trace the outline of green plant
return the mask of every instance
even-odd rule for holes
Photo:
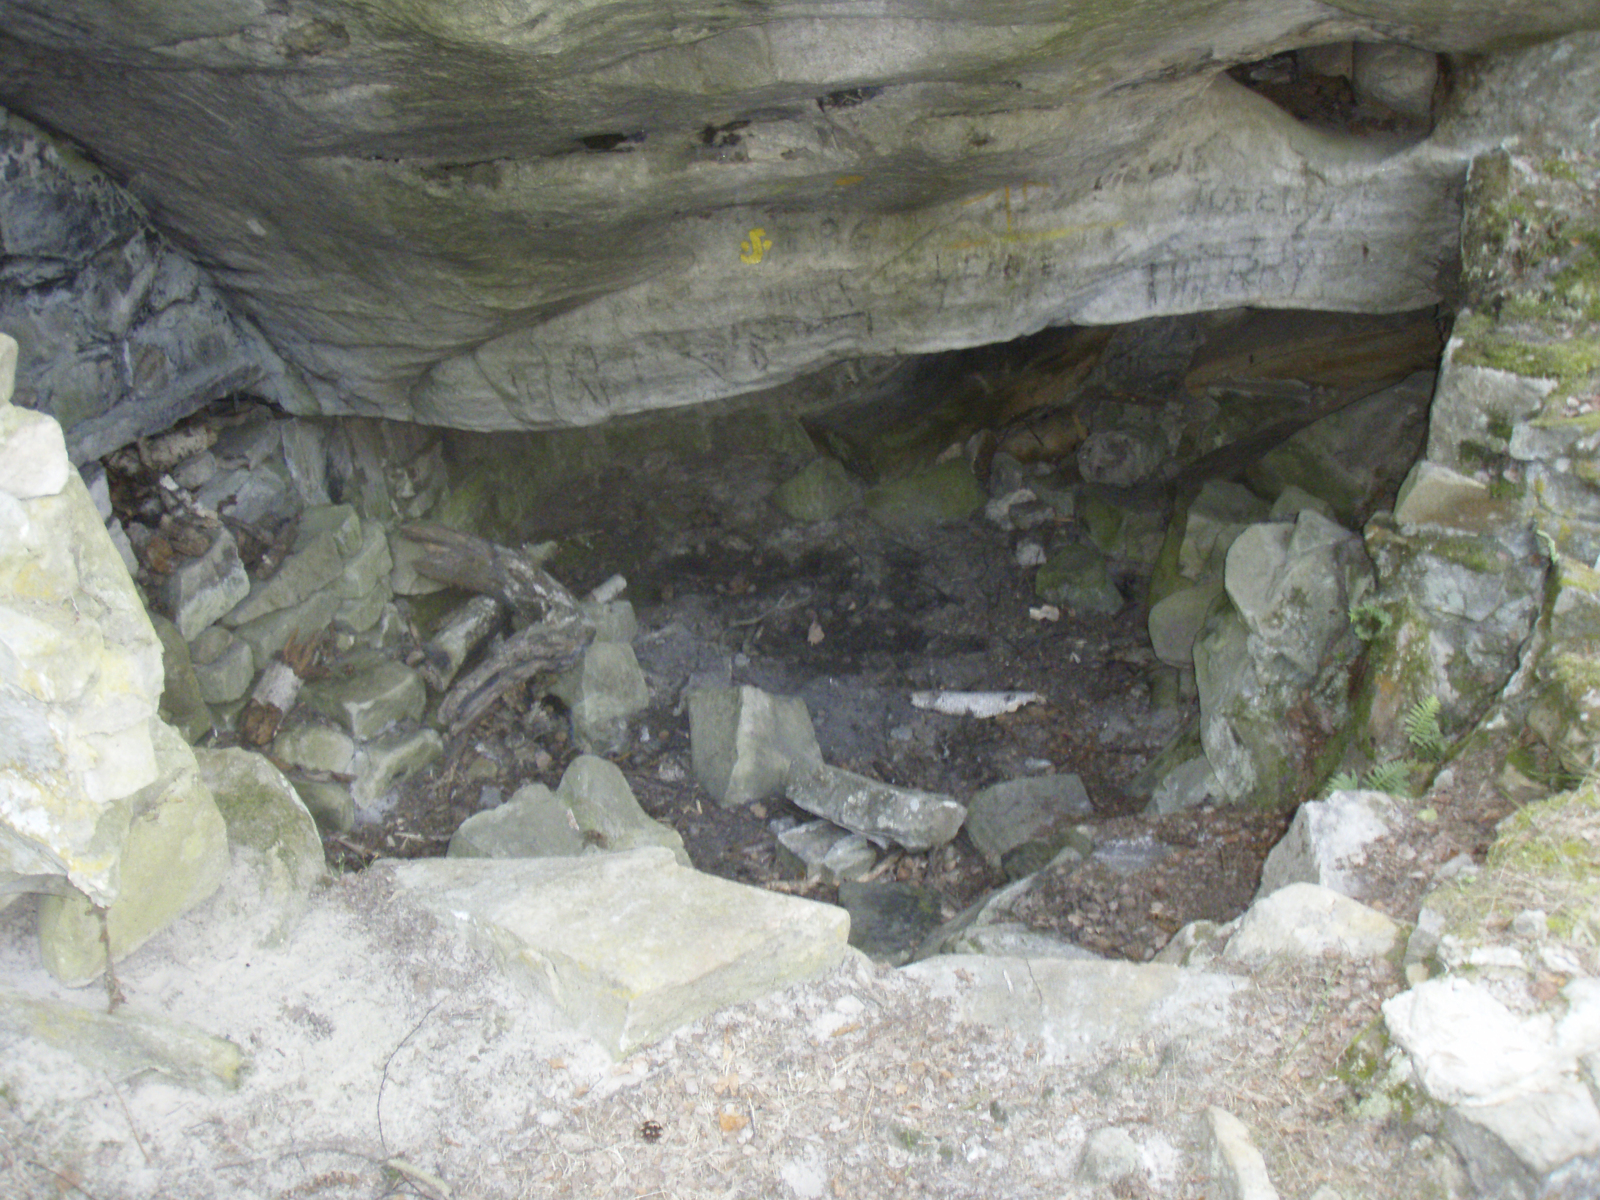
[[[1411,745],[1420,752],[1435,758],[1441,757],[1445,749],[1445,738],[1439,723],[1440,701],[1438,695],[1431,695],[1415,703],[1405,715],[1403,723],[1407,738]]]
[[[1394,623],[1394,619],[1388,610],[1374,600],[1367,599],[1351,605],[1348,610],[1348,616],[1351,629],[1357,638],[1364,642],[1369,642],[1387,633]]]
[[[1410,792],[1410,775],[1416,764],[1407,759],[1394,759],[1378,764],[1361,774],[1348,770],[1339,772],[1326,782],[1322,793],[1324,797],[1336,791],[1368,790],[1407,796]]]

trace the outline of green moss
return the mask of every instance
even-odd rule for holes
[[[1576,337],[1565,341],[1536,344],[1520,340],[1501,330],[1492,328],[1481,317],[1469,317],[1458,323],[1458,332],[1463,324],[1469,327],[1455,355],[1456,361],[1466,365],[1483,366],[1531,377],[1557,380],[1557,393],[1564,398],[1575,385],[1600,370],[1600,338]]]
[[[1512,420],[1507,414],[1497,411],[1485,412],[1485,423],[1488,434],[1502,443],[1508,443],[1514,434],[1514,424]]]

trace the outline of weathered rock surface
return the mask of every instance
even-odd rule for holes
[[[1453,244],[1460,155],[1310,130],[1220,72],[1304,38],[1398,38],[1418,52],[1476,50],[1593,25],[1583,0],[1458,11],[1408,0],[1224,2],[1176,12],[1163,3],[1134,3],[1113,17],[1094,9],[1022,3],[1000,25],[915,2],[888,15],[834,15],[787,3],[758,13],[680,12],[630,2],[578,9],[527,26],[486,5],[406,11],[327,3],[308,16],[209,4],[137,19],[103,0],[15,4],[0,62],[0,95],[47,126],[82,140],[191,246],[226,272],[231,294],[300,370],[316,400],[282,389],[288,404],[495,428],[575,423],[751,390],[845,358],[1007,339],[1049,323],[1100,323],[1239,303],[1391,312],[1432,303]],[[1529,66],[1496,73],[1464,136],[1482,137],[1511,124],[1500,112],[1538,77]],[[1552,97],[1552,109],[1576,129],[1575,102]],[[1403,104],[1416,108],[1420,73],[1410,71]]]
[[[951,999],[963,1019],[1006,1029],[1022,1037],[1041,1039],[1049,1053],[1064,1059],[1089,1058],[1108,1047],[1139,1036],[1165,1041],[1221,1027],[1227,1020],[1230,996],[1244,983],[1235,978],[1158,964],[1060,959],[1022,959],[963,955],[939,955],[904,968],[933,987],[935,994]]]
[[[1482,985],[1458,976],[1425,982],[1384,1003],[1384,1018],[1390,1033],[1409,1055],[1419,1083],[1429,1096],[1450,1108],[1444,1132],[1465,1158],[1475,1183],[1491,1194],[1529,1197],[1539,1194],[1545,1177],[1570,1160],[1600,1153],[1600,1110],[1584,1081],[1580,1058],[1600,1052],[1600,995],[1593,980],[1578,980],[1566,986],[1567,1014],[1557,1024],[1546,1015],[1518,1016]]]
[[[134,795],[157,779],[160,770],[152,738],[161,686],[161,647],[135,589],[80,478],[70,468],[60,435],[48,436],[47,419],[10,406],[16,351],[13,339],[0,334],[0,455],[24,455],[29,468],[0,478],[0,785],[0,881],[35,875],[66,876],[76,888],[101,905],[119,897],[118,865]]]
[[[127,799],[129,821],[117,858],[118,892],[101,913],[84,893],[44,895],[39,902],[40,955],[50,972],[69,986],[89,983],[105,969],[108,955],[113,962],[126,957],[171,922],[210,897],[222,881],[229,864],[228,830],[209,789],[201,778],[194,752],[174,730],[159,722],[152,722],[152,739],[158,772],[157,779]]]
[[[1252,1141],[1245,1125],[1226,1110],[1212,1105],[1206,1111],[1206,1129],[1209,1134],[1211,1177],[1228,1200],[1278,1200],[1278,1193],[1271,1183],[1263,1157]]]
[[[326,873],[326,864],[315,821],[290,782],[265,757],[242,750],[197,750],[196,757],[201,779],[211,793],[226,825],[231,852],[230,874],[223,884],[224,900],[239,930],[250,930],[258,945],[282,945],[305,911],[310,890]]]
[[[690,737],[694,777],[718,803],[729,807],[782,794],[796,766],[821,763],[821,753],[806,705],[799,697],[777,697],[745,684],[737,687],[696,689],[689,696]]]
[[[1299,807],[1289,830],[1263,863],[1257,897],[1264,897],[1292,883],[1309,883],[1359,900],[1366,892],[1360,869],[1366,865],[1366,848],[1389,832],[1392,802],[1382,793],[1367,791],[1335,791],[1323,800],[1305,802]]]
[[[679,867],[665,849],[644,849],[620,854],[537,860],[437,859],[387,864],[398,885],[449,922],[460,922],[491,943],[511,974],[562,1009],[574,1024],[619,1058],[716,1009],[817,974],[838,962],[844,952],[849,919],[840,909],[738,885]]]
[[[1212,617],[1194,648],[1203,748],[1228,799],[1269,805],[1285,803],[1315,780],[1316,762],[1327,741],[1344,726],[1348,712],[1348,677],[1359,646],[1350,631],[1349,612],[1371,586],[1372,570],[1359,538],[1312,511],[1301,512],[1293,525],[1270,523],[1251,526],[1228,549],[1224,581],[1231,606]]]
[[[71,1056],[95,1072],[126,1079],[149,1071],[179,1085],[220,1093],[235,1089],[249,1060],[235,1043],[207,1034],[182,1022],[124,1009],[108,1015],[101,1006],[91,1009],[68,1001],[46,998],[9,988],[0,989],[0,1047],[13,1039],[37,1039]]]
[[[0,199],[4,270],[0,275],[0,325],[22,345],[19,402],[55,416],[65,428],[70,456],[80,463],[103,455],[141,436],[161,432],[207,402],[248,387],[284,397],[284,365],[251,325],[236,319],[209,278],[165,238],[152,231],[138,201],[72,147],[15,115],[0,110],[0,173],[9,181]]]
[[[914,852],[930,849],[955,839],[968,810],[949,796],[891,785],[826,764],[812,763],[797,766],[786,784],[785,795],[795,805],[840,826],[875,839],[886,839]]]
[[[1002,782],[980,790],[969,799],[966,830],[974,845],[995,868],[1008,852],[1027,842],[1050,842],[1056,850],[1067,841],[1073,824],[1094,811],[1081,779],[1071,774],[1052,774]]]
[[[1370,907],[1312,883],[1291,883],[1254,902],[1241,918],[1225,949],[1229,960],[1246,963],[1261,963],[1276,959],[1315,959],[1331,952],[1347,958],[1372,958],[1387,955],[1399,944],[1401,930],[1395,922]]]

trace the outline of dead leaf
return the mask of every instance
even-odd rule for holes
[[[725,1111],[719,1114],[718,1122],[721,1130],[724,1134],[734,1133],[742,1129],[749,1124],[749,1118],[737,1112]]]
[[[834,1030],[830,1036],[833,1037],[839,1037],[860,1030],[862,1026],[861,1022],[850,1022]]]

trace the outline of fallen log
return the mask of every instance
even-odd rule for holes
[[[421,545],[429,554],[414,565],[418,575],[499,599],[511,611],[514,625],[521,626],[540,621],[560,621],[579,612],[575,597],[541,566],[543,561],[530,552],[501,546],[470,534],[436,524],[419,522],[406,525],[401,531],[406,538]]]
[[[508,692],[531,681],[548,689],[576,660],[595,634],[569,590],[542,568],[542,559],[530,551],[504,547],[476,536],[430,523],[412,523],[401,529],[404,536],[424,547],[429,553],[414,565],[419,574],[497,599],[511,612],[515,633],[492,642],[482,663],[457,679],[439,705],[438,717],[453,736],[474,724]]]
[[[548,690],[558,676],[571,667],[593,637],[593,630],[575,614],[567,620],[530,625],[505,639],[495,641],[483,662],[459,679],[440,703],[438,717],[453,735],[471,726],[510,689],[535,680]]]

